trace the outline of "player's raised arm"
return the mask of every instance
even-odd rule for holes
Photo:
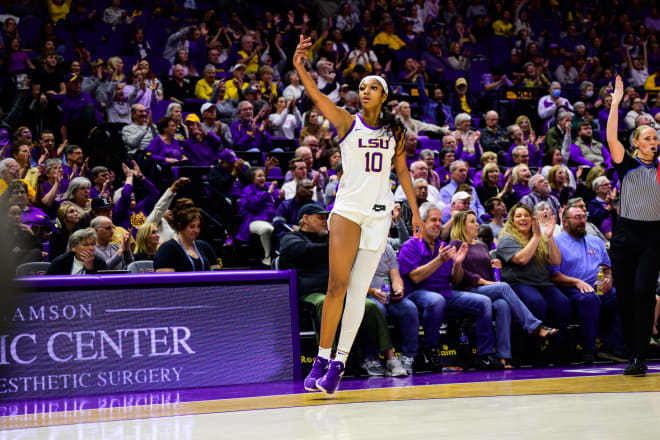
[[[331,122],[337,129],[339,138],[342,138],[350,128],[353,122],[352,116],[346,111],[336,106],[334,102],[331,100],[319,90],[315,82],[305,68],[304,62],[307,55],[307,50],[311,45],[310,37],[306,38],[301,35],[293,57],[293,65],[299,76],[307,94],[318,107],[323,116]]]

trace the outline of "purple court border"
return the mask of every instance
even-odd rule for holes
[[[300,380],[284,382],[175,390],[165,390],[137,393],[127,393],[52,399],[37,399],[7,402],[0,404],[0,414],[12,417],[22,417],[71,410],[107,409],[110,403],[112,408],[131,407],[154,405],[174,405],[190,402],[258,397],[306,393]],[[419,374],[402,378],[380,377],[347,377],[341,382],[340,391],[361,390],[466,383],[516,381],[538,379],[552,379],[614,375],[619,376],[623,370],[624,364],[602,363],[587,367],[578,365],[552,368],[518,368],[513,370],[488,372],[477,371]],[[649,373],[660,372],[660,363],[650,363]],[[322,393],[309,393],[318,395],[319,399],[324,399]],[[328,400],[329,404],[336,401]]]

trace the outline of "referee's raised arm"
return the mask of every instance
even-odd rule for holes
[[[306,38],[300,35],[299,43],[295,51],[293,58],[293,65],[299,76],[307,94],[318,107],[323,116],[329,120],[337,129],[338,138],[343,138],[350,128],[353,122],[352,116],[345,110],[339,107],[331,100],[319,90],[315,82],[305,68],[304,62],[307,55],[307,49],[312,45],[310,37]]]
[[[615,86],[612,95],[612,102],[606,128],[606,134],[608,147],[613,161],[615,163],[622,163],[625,153],[625,149],[618,139],[618,133],[619,105],[622,100],[624,92],[623,82],[620,76],[618,74],[615,80]]]

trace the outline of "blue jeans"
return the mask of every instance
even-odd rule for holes
[[[483,295],[468,292],[452,290],[452,297],[447,299],[443,297],[450,309],[476,316],[476,341],[477,355],[481,356],[491,354],[493,354],[494,348],[494,342],[492,320],[492,304],[490,299]]]
[[[493,306],[493,312],[495,316],[495,344],[496,356],[501,359],[504,358],[508,359],[512,357],[510,337],[511,331],[511,315],[521,324],[524,330],[531,334],[542,322],[534,317],[507,283],[497,283],[495,284],[479,286],[472,289],[472,292],[486,296],[491,299]]]
[[[496,284],[480,286],[472,289],[473,292],[487,296],[493,301],[499,299],[503,299],[508,305],[513,317],[522,327],[528,334],[533,333],[538,326],[542,324],[541,320],[535,317],[532,313],[516,294],[509,284],[501,282]]]
[[[368,297],[368,300],[375,302],[385,317],[392,316],[398,323],[401,340],[401,354],[408,357],[414,357],[417,353],[418,349],[419,327],[419,316],[417,306],[406,296],[396,302],[392,300],[389,304],[385,305],[381,303],[373,297]]]
[[[401,330],[402,342],[402,354],[412,357],[417,353],[418,347],[418,339],[419,319],[418,310],[422,310],[422,323],[424,330],[424,336],[422,342],[425,349],[436,347],[439,343],[439,331],[443,321],[445,302],[444,297],[438,293],[430,291],[420,290],[416,290],[398,301],[392,301],[387,306],[387,310],[389,314],[399,321]]]
[[[554,285],[536,287],[520,284],[514,284],[510,286],[518,296],[529,309],[534,316],[543,321],[556,328],[563,329],[567,327],[569,323],[571,314],[571,307],[569,299]]]

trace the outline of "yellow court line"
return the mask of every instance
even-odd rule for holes
[[[57,412],[0,417],[0,429],[14,429],[72,424],[199,414],[323,405],[330,404],[449,398],[563,394],[634,392],[647,392],[660,391],[660,374],[656,373],[643,378],[636,378],[619,375],[540,379],[430,385],[341,391],[327,399],[322,393],[310,393],[176,403]]]

